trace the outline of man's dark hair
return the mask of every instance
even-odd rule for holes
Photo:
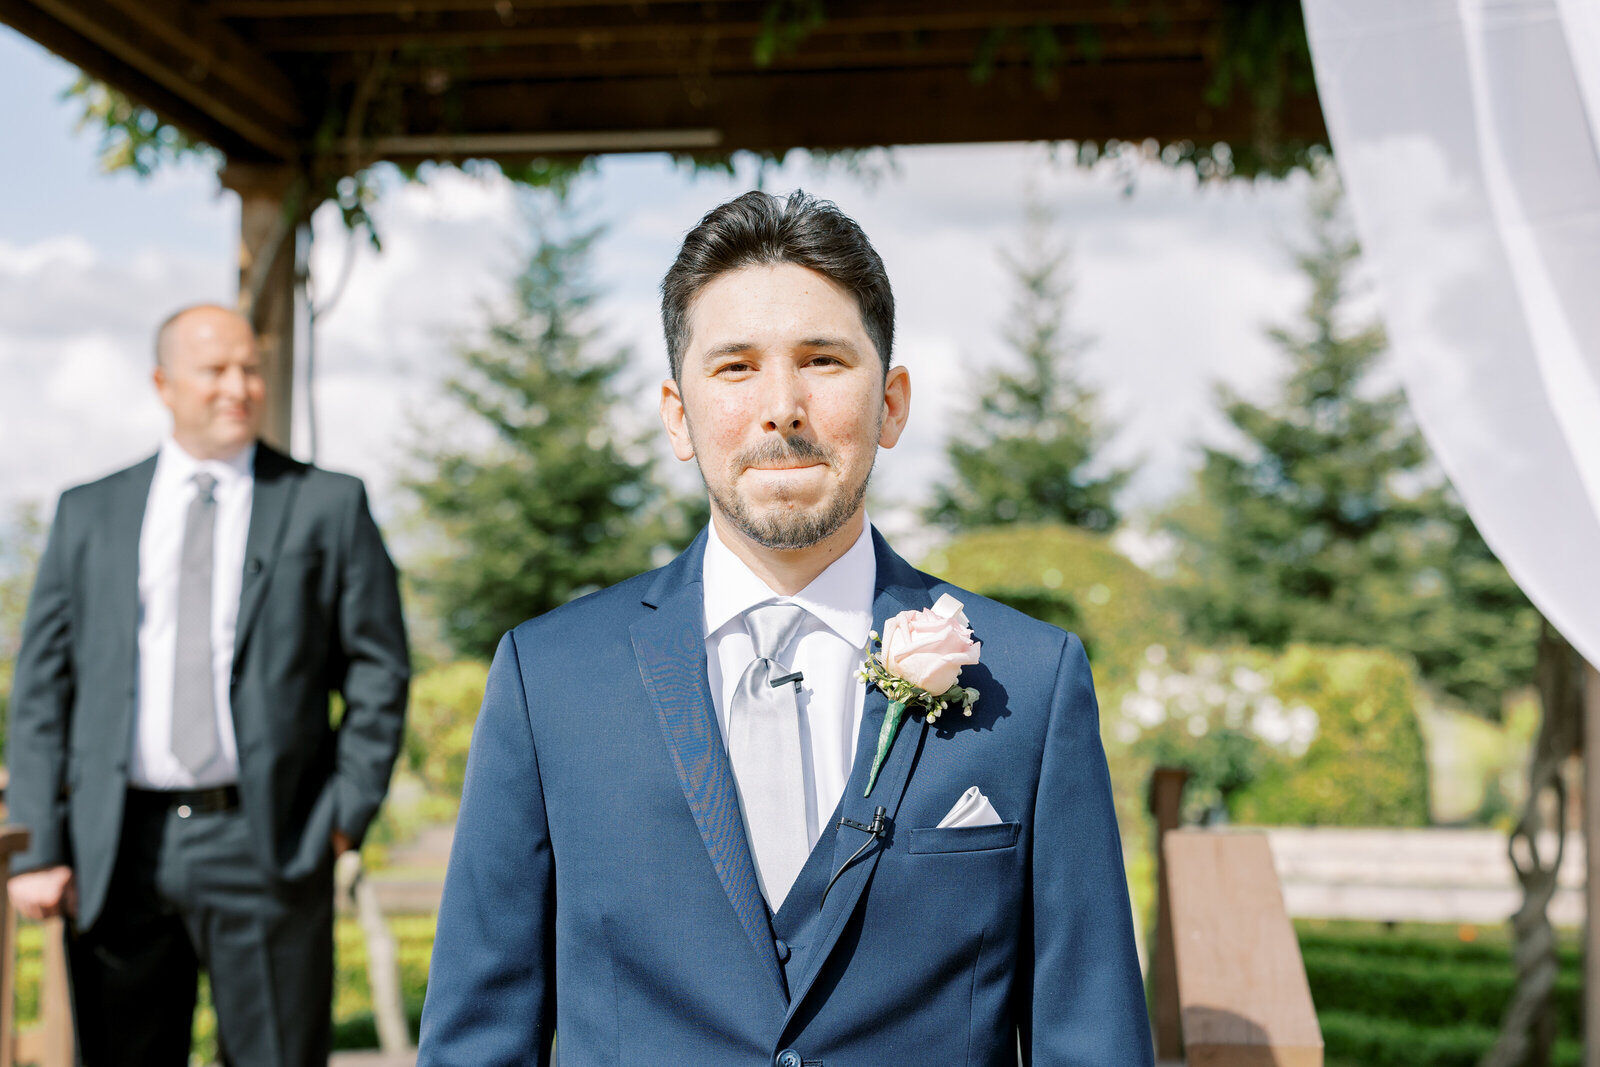
[[[891,288],[881,259],[857,223],[831,203],[797,190],[783,200],[761,191],[750,191],[709,211],[685,237],[677,257],[661,283],[663,327],[673,378],[679,378],[689,334],[688,313],[691,302],[705,286],[722,274],[747,267],[792,263],[818,271],[855,296],[866,333],[876,348],[886,375],[890,365],[894,323],[894,306]]]

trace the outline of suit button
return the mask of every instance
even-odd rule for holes
[[[187,805],[179,805],[176,810],[178,817],[186,819],[192,814],[191,808]]]
[[[790,946],[783,940],[776,938],[774,944],[777,957],[780,963],[786,963],[789,961],[791,954]]]
[[[786,1049],[779,1053],[775,1061],[777,1067],[802,1067],[802,1059],[799,1053],[792,1049]]]

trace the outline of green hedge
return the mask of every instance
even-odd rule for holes
[[[1327,1067],[1476,1067],[1497,1036],[1496,1028],[1463,1023],[1444,1028],[1418,1026],[1399,1019],[1377,1019],[1356,1014],[1318,1010],[1323,1034]],[[1582,1067],[1582,1041],[1567,1039],[1557,1041],[1552,1060],[1554,1067]]]
[[[1469,942],[1460,940],[1459,927],[1428,924],[1402,924],[1395,933],[1377,929],[1368,933],[1365,928],[1379,925],[1326,920],[1302,920],[1297,923],[1299,944],[1303,954],[1350,952],[1372,961],[1395,959],[1406,961],[1485,964],[1510,968],[1511,950],[1508,932],[1499,926],[1484,929],[1474,928],[1474,939]],[[1557,944],[1557,954],[1561,968],[1581,969],[1581,947],[1575,938],[1559,938]],[[1351,927],[1361,932],[1349,933]]]
[[[1515,985],[1511,940],[1506,927],[1475,928],[1471,940],[1461,940],[1461,927],[1440,924],[1402,924],[1386,932],[1379,924],[1304,920],[1295,923],[1307,974],[1323,1033],[1328,1067],[1475,1067],[1493,1043]],[[1580,1063],[1581,947],[1573,931],[1558,931],[1557,952],[1560,968],[1554,995],[1558,1043],[1554,1063],[1564,1065]]]
[[[1318,713],[1317,736],[1300,760],[1269,766],[1259,778],[1230,797],[1230,813],[1235,821],[1260,825],[1421,827],[1429,822],[1429,785],[1424,744],[1416,711],[1418,695],[1414,669],[1408,661],[1386,651],[1297,645],[1289,647],[1272,667],[1272,691],[1287,705],[1307,705]]]
[[[1515,975],[1509,960],[1503,956],[1495,962],[1463,962],[1434,959],[1370,956],[1358,951],[1335,949],[1308,949],[1303,952],[1308,981],[1317,1007],[1374,1018],[1400,1019],[1417,1026],[1449,1028],[1465,1024],[1497,1028],[1515,987]],[[1581,972],[1575,968],[1560,973],[1553,993],[1558,1034],[1581,1034]]]

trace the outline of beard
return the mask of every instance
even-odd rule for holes
[[[860,482],[810,510],[779,510],[758,513],[735,489],[720,493],[702,474],[712,505],[743,534],[762,547],[777,550],[797,550],[811,547],[839,530],[863,505],[871,468]],[[833,451],[806,438],[775,439],[735,455],[729,463],[730,486],[747,467],[770,465],[787,461],[812,461],[833,464]],[[776,495],[780,504],[788,499],[787,491],[780,486]]]

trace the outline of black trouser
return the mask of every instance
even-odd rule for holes
[[[121,842],[105,909],[89,931],[68,935],[68,954],[80,1056],[86,1067],[186,1067],[188,1059],[199,968],[208,972],[222,1062],[235,1067],[326,1067],[330,1043],[333,958],[331,860],[304,882],[286,886],[266,876],[253,855],[244,814],[239,808],[209,813],[177,806],[158,794],[129,791]]]

